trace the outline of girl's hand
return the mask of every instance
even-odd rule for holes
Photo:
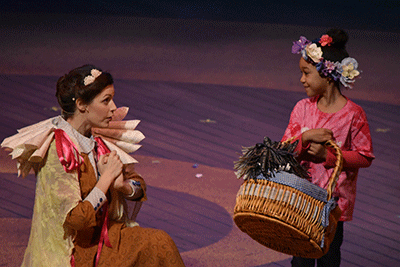
[[[309,150],[308,148],[307,153],[317,158],[317,160],[322,162],[326,160],[327,154],[327,152],[325,147],[323,144],[317,143],[312,142],[310,145]]]
[[[307,146],[310,142],[313,143],[323,143],[329,140],[333,139],[333,133],[331,130],[323,128],[319,128],[317,129],[312,129],[305,131],[302,135],[302,140],[303,146]]]

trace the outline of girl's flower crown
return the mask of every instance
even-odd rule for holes
[[[302,35],[299,40],[295,42],[293,42],[292,51],[293,54],[301,54],[303,58],[307,61],[311,63],[316,67],[317,71],[326,77],[330,77],[335,81],[340,81],[344,86],[348,88],[352,88],[352,84],[355,82],[355,78],[359,75],[361,71],[357,70],[358,66],[358,62],[353,58],[349,57],[345,58],[340,62],[334,62],[327,60],[323,59],[323,53],[321,47],[318,47],[316,43],[308,40]],[[333,39],[328,35],[324,35],[317,41],[323,46],[329,46],[333,43]]]

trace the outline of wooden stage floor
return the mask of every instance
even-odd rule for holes
[[[146,136],[142,148],[136,153],[140,163],[137,168],[149,182],[149,200],[144,206],[138,219],[142,226],[165,229],[174,238],[188,266],[289,266],[288,257],[262,247],[238,231],[231,218],[236,192],[240,183],[234,176],[231,163],[236,160],[242,146],[249,146],[261,141],[264,135],[278,141],[286,126],[292,106],[304,94],[279,90],[216,85],[130,80],[116,80],[115,85],[117,89],[115,100],[119,106],[131,106],[128,119],[142,119],[139,128]],[[400,209],[398,205],[400,191],[398,154],[400,141],[398,133],[400,129],[400,106],[356,100],[367,112],[374,144],[376,159],[370,168],[360,170],[356,208],[353,221],[345,224],[345,240],[343,246],[343,266],[397,266],[400,262]],[[53,87],[56,77],[3,75],[0,79],[0,88],[5,93],[1,99],[2,113],[0,128],[0,139],[15,133],[15,129],[59,114],[53,95]],[[0,217],[4,225],[7,219],[29,221],[32,213],[35,178],[31,174],[26,180],[18,179],[9,166],[0,175],[0,197],[2,204],[0,208]],[[1,158],[3,167],[11,164],[3,153]],[[22,234],[25,243],[29,229],[28,223]],[[229,263],[229,257],[234,257],[236,264]],[[2,251],[7,251],[12,247],[6,248],[3,244]],[[18,243],[21,252],[24,244]],[[196,178],[196,174],[202,174],[202,178]],[[245,251],[244,244],[251,254]]]

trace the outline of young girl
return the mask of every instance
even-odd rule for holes
[[[349,56],[345,48],[348,38],[347,34],[343,30],[331,29],[319,39],[311,41],[302,36],[299,41],[293,43],[292,52],[301,54],[299,65],[302,74],[300,81],[303,85],[309,98],[301,100],[296,104],[291,114],[289,124],[283,136],[282,141],[295,136],[300,142],[296,149],[298,161],[302,162],[308,169],[312,178],[312,183],[316,184],[322,188],[326,188],[335,163],[335,157],[333,153],[324,147],[323,143],[331,139],[335,141],[342,150],[344,160],[342,173],[340,174],[334,194],[338,199],[338,204],[342,212],[334,239],[327,254],[317,260],[317,266],[339,266],[341,258],[340,249],[343,238],[343,222],[352,220],[356,194],[356,186],[358,169],[369,166],[374,158],[370,133],[368,122],[364,110],[342,94],[341,85],[349,89],[359,74],[357,61]],[[291,266],[315,266],[315,259],[309,259],[293,257]]]
[[[143,138],[140,132],[133,130],[136,126],[135,121],[113,121],[127,114],[119,114],[113,101],[115,92],[111,75],[91,65],[85,65],[71,71],[58,80],[56,96],[62,110],[62,115],[19,130],[18,134],[4,140],[1,145],[12,149],[13,158],[18,159],[18,172],[25,176],[32,167],[37,174],[36,192],[31,231],[22,266],[157,266],[184,266],[177,247],[168,234],[161,230],[146,228],[142,228],[136,223],[128,219],[125,200],[146,201],[145,181],[135,172],[132,163],[136,161],[126,153],[138,146],[134,144]],[[91,135],[102,132],[109,132],[108,138]],[[123,131],[125,139],[114,143],[112,137],[120,138]],[[111,124],[118,126],[113,129],[107,129]]]

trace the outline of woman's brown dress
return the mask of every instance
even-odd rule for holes
[[[131,227],[126,227],[123,223],[111,222],[109,224],[108,232],[109,238],[112,248],[103,245],[100,255],[98,266],[119,266],[123,267],[134,266],[141,266],[145,267],[158,266],[184,266],[182,259],[174,242],[171,238],[165,231],[151,228],[143,228],[139,226]],[[96,214],[91,203],[86,201],[80,203],[69,213],[65,222],[65,226],[78,230],[77,235],[74,241],[75,246],[73,254],[76,267],[81,266],[87,267],[94,266],[100,235],[102,223],[102,212],[100,211]],[[96,177],[93,168],[89,162],[87,155],[83,154],[84,158],[84,162],[81,167],[80,185],[83,199],[89,194],[96,184]],[[142,188],[144,193],[146,188],[144,181],[131,167],[125,173],[125,177],[141,182]],[[145,192],[139,202],[146,200]]]

